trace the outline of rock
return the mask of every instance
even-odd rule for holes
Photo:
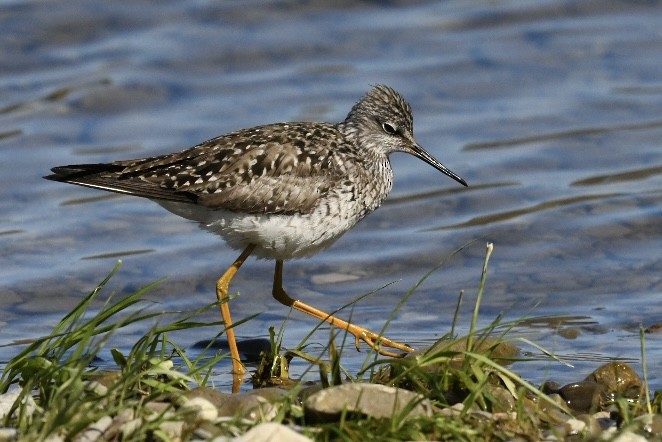
[[[181,440],[185,423],[184,421],[174,420],[166,420],[159,424],[159,430],[166,434],[170,440]]]
[[[587,413],[597,410],[600,405],[600,395],[601,389],[600,385],[595,382],[589,381],[582,381],[565,385],[558,390],[558,393],[572,410],[578,412]]]
[[[317,393],[322,390],[323,390],[323,386],[320,382],[316,382],[306,386],[299,391],[298,397],[299,401],[303,402],[309,397]]]
[[[21,395],[21,388],[14,388],[1,395],[0,396],[0,420],[5,419],[15,403]],[[37,408],[37,406],[32,396],[28,395],[22,399],[24,408],[24,412],[27,416],[31,416]]]
[[[134,433],[143,425],[143,420],[139,418],[135,418],[122,423],[119,430],[122,436],[122,440],[129,440]]]
[[[511,359],[519,355],[520,349],[513,344],[509,342],[489,337],[474,340],[471,352],[481,354],[500,363],[510,363]],[[455,352],[459,353],[452,357],[452,362],[454,366],[458,366],[464,359],[464,355],[467,345],[467,339],[463,338],[456,341],[440,341],[431,347],[425,348],[408,353],[405,358],[419,357],[425,355],[429,355],[435,352]],[[428,367],[435,367],[432,364]]]
[[[594,417],[587,414],[581,414],[576,417],[582,421],[586,424],[586,428],[584,432],[584,437],[588,437],[597,439],[603,431],[601,424],[598,419]]]
[[[84,381],[84,387],[86,391],[94,394],[97,396],[105,396],[108,392],[108,387],[99,382],[95,381]]]
[[[110,388],[121,376],[121,371],[99,370],[89,375],[89,382],[96,382],[108,388]]]
[[[0,441],[5,442],[13,441],[18,440],[18,430],[14,428],[0,428]]]
[[[634,422],[638,424],[643,431],[648,435],[658,437],[662,435],[662,414],[644,414],[634,419]]]
[[[125,408],[117,414],[113,420],[112,425],[105,431],[104,438],[107,440],[118,440],[120,435],[124,435],[123,440],[127,440],[130,433],[125,434],[124,429],[127,423],[135,418],[135,411],[131,408]],[[136,431],[134,427],[132,431]]]
[[[269,339],[259,338],[250,338],[236,341],[240,350],[241,360],[245,362],[254,363],[260,363],[260,356],[262,352],[271,352],[271,343]],[[229,351],[229,345],[227,339],[216,339],[212,340],[202,340],[193,344],[192,347],[200,350],[211,349],[221,349]]]
[[[222,406],[224,402],[229,398],[234,396],[229,394],[220,392],[212,388],[200,387],[184,392],[183,397],[185,399],[180,405],[186,401],[196,398],[200,398],[204,399],[212,404],[217,408]]]
[[[557,331],[558,335],[566,339],[568,339],[572,340],[577,338],[581,333],[581,329],[580,329],[576,327],[567,327],[569,328],[564,328],[560,329]]]
[[[254,395],[259,396],[272,403],[282,398],[290,392],[286,389],[275,387],[269,387],[254,390],[244,394],[249,396]]]
[[[545,382],[544,382],[541,387],[540,389],[543,393],[548,395],[557,393],[559,392],[560,386],[557,382],[549,380]]]
[[[485,392],[491,399],[491,409],[493,413],[507,413],[516,411],[516,401],[512,394],[505,388],[498,385],[493,385],[489,384],[485,386]]]
[[[192,429],[192,433],[189,440],[196,441],[200,440],[207,441],[214,439],[214,435],[218,433],[218,428],[214,424],[210,423],[203,423]]]
[[[586,427],[586,423],[580,419],[570,418],[565,423],[566,430],[565,435],[579,435]]]
[[[20,390],[16,389],[0,395],[0,419],[5,419],[8,415],[12,407],[20,395]]]
[[[241,417],[255,421],[262,417],[267,417],[275,415],[275,407],[262,397],[258,395],[253,395],[243,394],[245,395],[232,396],[226,400],[218,410],[219,416],[232,417]]]
[[[541,398],[531,398],[525,396],[522,400],[521,406],[529,418],[533,420],[540,420],[556,426],[562,426],[571,416],[560,409],[558,405],[565,405],[565,401],[557,394],[549,394],[548,397],[551,401]]]
[[[163,416],[171,415],[174,409],[172,404],[170,402],[156,401],[149,401],[144,404],[144,410],[152,412],[146,416],[150,421],[158,417]]]
[[[312,440],[300,434],[289,427],[278,423],[261,423],[243,435],[235,439],[236,442],[310,442]]]
[[[75,438],[79,442],[94,442],[101,439],[107,429],[112,425],[113,419],[109,416],[104,416],[98,420],[94,423],[89,426],[79,435]]]
[[[449,416],[457,417],[461,415],[463,410],[464,410],[464,404],[460,403],[457,403],[449,407],[443,408],[438,412],[441,414]]]
[[[651,419],[651,424],[649,430],[650,433],[656,436],[661,436],[662,434],[662,414],[657,414],[653,415]]]
[[[179,409],[187,413],[187,418],[190,418],[197,422],[202,421],[214,421],[218,416],[218,411],[215,405],[206,399],[199,397],[195,397],[191,399],[186,399]]]
[[[611,438],[612,442],[647,442],[646,438],[626,430],[622,432],[612,439]]]
[[[645,333],[662,333],[662,323],[658,323],[650,326],[645,329]]]
[[[611,412],[605,410],[593,414],[589,417],[599,426],[601,431],[605,432],[606,431],[617,430],[617,424],[616,420],[612,419]]]
[[[277,413],[277,407],[271,403],[279,399],[288,393],[287,391],[279,388],[265,388],[238,395],[223,393],[210,388],[196,388],[185,393],[186,400],[179,403],[182,405],[195,398],[211,403],[217,410],[217,416],[222,417],[241,417],[252,420],[256,420],[273,416]]]
[[[346,384],[325,389],[307,398],[304,403],[305,416],[312,421],[332,421],[337,419],[345,410],[351,413],[356,413],[375,418],[391,418],[395,416],[404,419],[403,413],[407,407],[410,407],[406,417],[425,416],[431,416],[433,408],[432,403],[421,395],[410,391],[398,388],[366,383],[367,384]]]
[[[634,370],[627,364],[620,362],[613,362],[602,365],[598,368],[584,380],[594,382],[600,385],[604,394],[623,397],[633,399],[639,398],[641,394],[643,386],[643,382]]]

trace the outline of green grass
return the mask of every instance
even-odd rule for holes
[[[508,362],[520,358],[508,334],[517,321],[505,322],[499,316],[486,328],[477,328],[479,313],[492,247],[488,245],[476,301],[467,336],[455,336],[461,293],[451,330],[429,349],[404,359],[385,359],[370,351],[361,369],[353,374],[342,366],[341,347],[353,342],[332,329],[323,357],[307,353],[308,336],[296,349],[283,354],[281,348],[286,322],[277,331],[270,329],[271,349],[259,364],[254,381],[255,386],[279,385],[292,390],[277,401],[274,421],[302,426],[308,435],[318,440],[508,440],[519,437],[534,440],[556,428],[558,417],[572,414],[568,407],[556,398],[548,396],[508,368]],[[119,264],[73,311],[66,315],[48,336],[37,339],[7,363],[0,377],[0,392],[18,392],[12,410],[1,419],[0,426],[17,430],[21,440],[41,440],[58,435],[68,440],[77,438],[103,418],[123,416],[126,426],[106,434],[107,438],[118,440],[171,440],[168,423],[184,423],[182,437],[185,441],[202,427],[210,434],[231,436],[242,433],[255,424],[238,416],[209,423],[194,419],[189,410],[181,406],[183,398],[191,388],[212,386],[212,373],[222,359],[229,357],[211,344],[193,359],[171,337],[174,331],[200,329],[207,335],[224,329],[221,322],[206,322],[196,319],[208,310],[218,308],[215,303],[190,313],[172,317],[164,324],[156,323],[163,313],[150,312],[146,295],[158,282],[116,301],[111,294],[95,313],[89,310],[119,268]],[[288,366],[292,357],[309,361],[311,370],[317,370],[323,388],[347,382],[372,382],[405,388],[421,394],[440,410],[455,405],[455,413],[436,413],[431,417],[406,418],[406,412],[386,421],[344,414],[338,422],[323,424],[308,422],[298,397],[305,386],[289,379]],[[645,415],[660,414],[662,394],[652,395],[646,385],[640,400],[632,401],[616,396],[610,405],[621,412],[622,427],[646,435]],[[126,354],[117,349],[109,350],[117,369],[103,372],[93,366],[112,336],[135,324],[144,324],[147,331]],[[403,298],[384,328],[402,305],[437,267],[427,274]],[[645,381],[645,337],[642,332],[641,339]],[[525,340],[519,340],[552,357],[551,353]],[[591,438],[587,432],[574,438]]]

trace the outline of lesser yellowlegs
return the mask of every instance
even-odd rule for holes
[[[237,271],[249,255],[276,260],[273,295],[279,302],[343,329],[355,336],[357,349],[361,339],[383,355],[397,356],[386,348],[410,352],[412,348],[335,317],[288,296],[282,286],[283,260],[311,255],[329,246],[365,216],[378,208],[391,190],[394,177],[388,155],[398,151],[412,154],[465,186],[466,182],[426,152],[414,139],[411,107],[399,93],[386,85],[377,85],[354,105],[345,120],[337,124],[304,122],[272,124],[241,130],[217,137],[180,152],[149,158],[100,164],[73,165],[53,168],[47,179],[149,198],[175,214],[199,222],[204,228],[222,236],[231,247],[243,251],[239,257],[217,282],[216,290],[226,328],[235,375],[246,372],[240,361],[227,299],[229,285]]]

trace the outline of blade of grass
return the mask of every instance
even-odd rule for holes
[[[480,282],[477,299],[475,305],[473,314],[471,322],[469,334],[467,340],[467,351],[471,351],[473,342],[473,338],[476,327],[478,316],[484,290],[486,280],[488,264],[491,255],[493,250],[493,243],[487,243],[486,250],[486,254],[481,275]]]

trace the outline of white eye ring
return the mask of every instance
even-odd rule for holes
[[[397,134],[397,130],[394,126],[389,123],[383,123],[382,126],[383,130],[388,134],[391,135],[395,135]]]

